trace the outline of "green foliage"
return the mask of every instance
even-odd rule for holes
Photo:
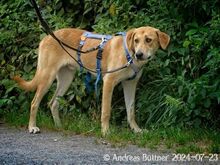
[[[220,122],[220,66],[220,4],[218,0],[207,0],[203,1],[193,0],[180,1],[146,0],[125,1],[121,0],[96,0],[92,1],[86,0],[52,1],[38,0],[39,4],[42,10],[43,15],[49,23],[53,30],[65,27],[78,27],[96,31],[102,33],[113,33],[136,27],[149,25],[157,28],[167,33],[171,36],[171,42],[167,51],[158,51],[156,59],[148,64],[144,67],[144,73],[139,84],[137,94],[137,118],[140,125],[145,128],[166,127],[176,126],[181,127],[193,127],[210,126],[215,128],[219,128]],[[4,114],[10,111],[18,111],[24,114],[28,112],[30,102],[33,94],[27,94],[16,88],[14,83],[9,79],[15,74],[20,74],[27,79],[31,79],[35,72],[37,57],[37,47],[40,41],[45,35],[40,28],[36,15],[29,2],[24,0],[10,1],[2,0],[0,3],[0,69],[0,115]],[[100,119],[100,112],[93,94],[87,94],[80,75],[74,82],[65,97],[59,99],[61,104],[62,113],[65,115],[76,116],[82,113],[89,116],[93,119]],[[122,90],[120,86],[114,93],[112,122],[116,124],[123,124],[126,119],[125,114],[125,109],[122,97]],[[43,100],[42,109],[47,109],[46,104]],[[45,100],[51,98],[52,92],[47,95]]]

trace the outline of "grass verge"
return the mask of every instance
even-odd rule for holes
[[[108,141],[114,146],[124,146],[128,144],[132,144],[137,145],[140,147],[145,147],[149,148],[153,150],[168,151],[179,153],[215,153],[220,154],[220,132],[215,130],[207,129],[192,129],[168,128],[153,129],[137,134],[133,133],[128,127],[124,126],[119,127],[111,124],[110,134],[104,139]],[[100,126],[100,121],[93,121],[88,117],[84,113],[76,117],[63,117],[63,129],[58,130],[66,134],[79,134],[89,136],[95,136],[101,139]],[[29,117],[28,113],[19,114],[15,112],[11,113],[4,114],[3,119],[5,122],[13,126],[20,127],[26,127],[28,122]],[[42,111],[38,113],[37,121],[38,125],[41,129],[57,130],[54,126],[52,118],[47,114]]]

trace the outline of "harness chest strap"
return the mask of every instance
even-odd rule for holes
[[[108,40],[109,40],[113,37],[110,35],[104,35],[96,34],[89,32],[84,32],[82,36],[81,35],[81,40],[79,45],[77,54],[78,56],[78,61],[80,65],[81,70],[83,66],[83,65],[80,58],[81,54],[80,52],[85,43],[86,39],[89,38],[93,39],[97,39],[101,40],[101,42],[97,47],[93,48],[90,49],[92,50],[98,50],[96,58],[97,58],[96,63],[96,70],[97,76],[95,84],[95,90],[97,95],[98,91],[98,84],[102,76],[101,65],[102,55],[103,49]],[[90,89],[89,84],[90,79],[91,81],[91,74],[87,74],[86,79],[86,85],[87,89]]]
[[[113,37],[111,36],[104,36],[102,39],[102,41],[99,46],[97,55],[96,59],[97,58],[96,64],[96,68],[97,76],[95,84],[95,90],[97,94],[98,92],[98,84],[101,79],[102,76],[101,67],[102,54],[104,47],[108,40],[109,40]]]

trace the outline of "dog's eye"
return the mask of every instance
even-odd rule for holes
[[[139,43],[139,39],[135,39],[135,41],[134,39],[135,43]]]
[[[150,43],[152,40],[153,39],[147,38],[144,40],[148,43]]]

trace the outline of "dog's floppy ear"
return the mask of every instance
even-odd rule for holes
[[[157,32],[156,30],[156,32],[158,36],[159,41],[161,48],[165,50],[167,47],[170,41],[170,36],[165,33],[158,30]]]
[[[134,40],[133,42],[134,38],[135,32],[134,33],[135,29],[132,29],[128,31],[126,35],[126,38],[128,49],[134,53],[135,52],[134,47]]]

